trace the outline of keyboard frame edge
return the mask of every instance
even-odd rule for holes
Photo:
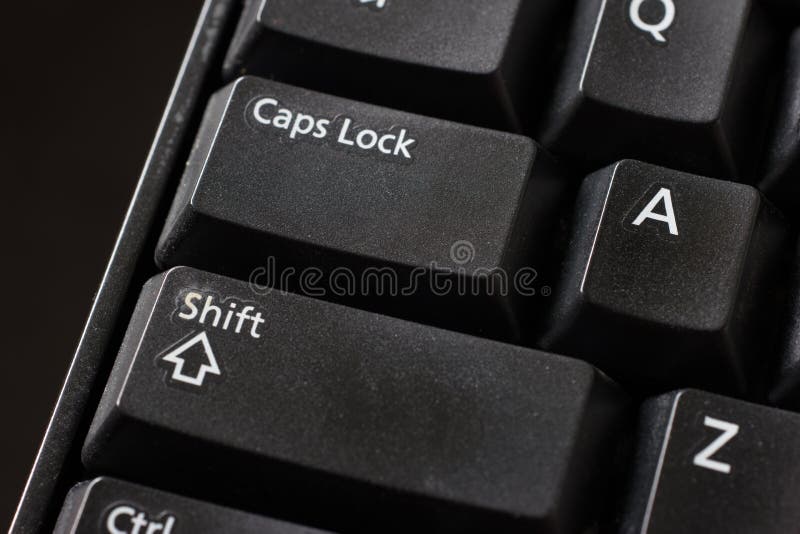
[[[207,98],[220,81],[222,57],[241,9],[240,0],[205,0],[200,12],[153,142],[91,308],[60,393],[19,502],[9,530],[10,534],[28,534],[52,531],[66,493],[81,474],[80,451],[88,424],[93,416],[98,389],[102,392],[108,370],[116,355],[118,344],[130,318],[140,287],[135,286],[156,271],[151,248],[162,226],[161,212],[170,201],[183,167],[180,157],[186,154],[194,141],[195,128],[204,110]]]

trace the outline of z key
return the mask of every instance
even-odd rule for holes
[[[800,522],[800,415],[693,390],[685,390],[656,398],[645,403],[640,419],[641,425],[635,469],[622,534],[784,534],[798,532]]]

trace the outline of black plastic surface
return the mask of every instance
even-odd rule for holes
[[[800,489],[800,482],[796,469],[800,439],[800,415],[693,390],[685,390],[657,398],[649,403],[642,422],[647,431],[643,435],[637,460],[642,461],[634,489],[639,492],[619,533],[626,534],[670,534],[678,532],[689,534],[783,534],[796,531],[800,513],[796,497]]]
[[[536,276],[554,256],[549,246],[567,182],[547,154],[529,138],[411,114],[321,94],[254,77],[244,77],[213,95],[155,255],[160,266],[186,265],[411,319],[506,340],[519,340],[532,325],[516,304],[536,288]],[[318,284],[302,283],[307,273],[320,272]],[[532,287],[525,287],[520,278],[528,273]],[[368,285],[378,271],[379,288]],[[465,290],[455,284],[458,278],[466,280]],[[502,287],[495,279],[502,276],[506,282]]]
[[[581,187],[568,258],[555,296],[557,305],[549,318],[551,328],[544,341],[550,350],[587,359],[633,388],[672,388],[690,384],[740,393],[753,392],[766,362],[760,352],[771,345],[775,314],[782,300],[782,260],[787,242],[786,230],[778,212],[751,186],[692,175],[634,161],[626,160],[588,176]]]
[[[209,534],[225,532],[241,534],[324,534],[321,531],[191,499],[110,478],[102,477],[76,485],[69,493],[53,534],[91,534],[113,531],[133,532],[138,528],[138,534]]]
[[[539,139],[557,154],[588,163],[594,169],[626,157],[726,180],[753,181],[764,122],[764,111],[771,104],[766,73],[771,65],[770,45],[776,34],[767,24],[757,0],[710,0],[686,2],[635,2],[631,0],[579,0],[573,27],[553,101]],[[674,6],[674,13],[668,15],[664,6]]]
[[[572,3],[561,0],[447,0],[357,1],[341,0],[248,0],[225,64],[226,78],[230,80],[243,74],[256,75],[327,93],[466,123],[517,130],[530,112],[542,111],[545,103],[541,98],[550,85],[546,66]]]
[[[240,504],[262,514],[291,510],[295,520],[346,532],[484,531],[560,533],[577,531],[603,499],[593,498],[592,487],[604,487],[609,465],[605,460],[625,414],[625,397],[606,378],[584,362],[478,338],[280,291],[259,295],[247,283],[180,266],[154,278],[145,286],[83,450],[84,463],[93,471],[197,493],[212,501]]]

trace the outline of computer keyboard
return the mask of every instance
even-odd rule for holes
[[[800,12],[793,1],[770,0],[207,0],[15,518],[11,532],[140,534],[346,532],[447,532],[784,534],[800,529],[800,331],[800,253],[797,232],[800,97]]]

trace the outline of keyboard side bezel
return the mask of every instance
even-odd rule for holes
[[[154,246],[194,137],[195,131],[209,94],[221,84],[221,63],[241,6],[239,0],[205,0],[148,156],[95,298],[89,315],[10,528],[12,534],[51,532],[67,491],[86,476],[80,461],[80,449],[131,314],[142,283],[156,272],[153,256]]]

